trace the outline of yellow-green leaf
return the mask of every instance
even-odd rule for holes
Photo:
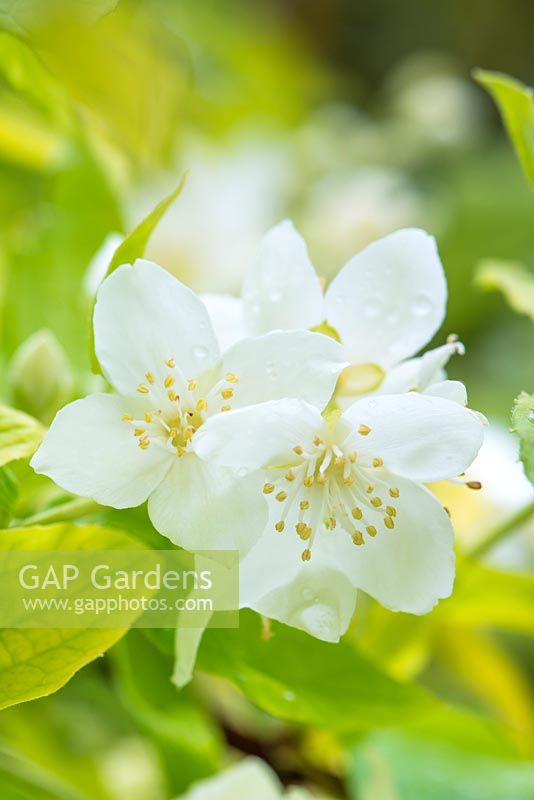
[[[501,73],[482,70],[477,70],[474,74],[477,81],[489,91],[498,106],[508,133],[511,139],[523,168],[531,183],[534,184],[534,100],[533,89],[510,77]]]
[[[489,291],[497,290],[502,293],[512,308],[519,313],[527,315],[534,321],[534,271],[530,270],[524,265],[518,262],[489,260],[481,263],[477,269],[476,280],[480,287]]]
[[[518,398],[515,400],[512,412],[512,425],[520,439],[520,457],[524,467],[525,473],[531,482],[534,483],[534,396],[522,391]]]
[[[134,229],[117,248],[112,258],[105,277],[109,276],[116,269],[123,264],[133,263],[138,258],[143,256],[150,237],[165,213],[180,194],[185,184],[187,174],[184,174],[176,189],[158,203],[155,207]],[[91,329],[90,352],[93,371],[100,371],[94,348],[94,333]]]
[[[7,406],[1,405],[0,410],[0,467],[12,461],[31,457],[40,443],[44,434],[44,428],[39,422],[30,416]]]
[[[77,628],[63,629],[11,628],[0,630],[0,709],[52,693],[60,688],[82,667],[102,654],[124,634],[124,629],[83,629]],[[49,550],[138,549],[140,545],[119,529],[103,528],[93,525],[78,526],[72,523],[60,523],[53,525],[4,530],[0,539],[0,549],[5,550]]]

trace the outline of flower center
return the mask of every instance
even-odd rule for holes
[[[138,385],[137,392],[147,400],[147,408],[142,417],[127,412],[122,415],[122,420],[130,426],[141,450],[146,450],[152,444],[165,448],[181,457],[189,450],[192,439],[195,433],[208,417],[216,413],[231,410],[230,401],[234,393],[233,387],[240,379],[233,373],[229,373],[221,380],[210,386],[205,379],[185,379],[174,358],[167,358],[164,363],[168,371],[158,382],[152,372],[148,371],[144,377],[144,381]]]
[[[400,490],[386,481],[387,474],[383,468],[383,460],[378,457],[360,456],[354,446],[354,437],[350,438],[350,448],[347,442],[325,442],[318,434],[313,441],[313,446],[306,450],[298,443],[292,450],[299,459],[282,473],[280,467],[276,480],[264,484],[263,492],[281,506],[281,514],[274,527],[281,534],[286,528],[287,520],[291,518],[297,535],[307,544],[301,555],[303,561],[309,561],[312,553],[312,546],[320,530],[333,531],[338,524],[350,535],[354,544],[360,546],[364,544],[366,535],[372,538],[377,535],[379,525],[383,525],[387,530],[394,530],[397,511],[395,501],[400,495]],[[361,424],[358,430],[359,435],[366,436],[372,431],[368,426]]]

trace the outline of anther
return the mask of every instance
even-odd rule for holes
[[[352,540],[355,545],[363,545],[364,543],[364,538],[361,532],[357,531],[352,535]]]
[[[303,533],[304,534],[308,527],[305,522],[299,522],[295,524],[295,529],[298,535],[302,538]]]
[[[314,482],[314,475],[310,475],[305,477],[303,482],[304,486],[308,488],[312,486]]]
[[[222,405],[220,409],[221,412],[226,412],[231,410],[231,406],[229,405]]]
[[[208,404],[206,400],[202,398],[197,401],[196,406],[196,410],[199,411],[203,411],[207,409],[208,408]]]
[[[351,463],[355,463],[357,456],[356,451],[355,453],[354,451],[349,453],[348,458]]]
[[[167,375],[164,381],[164,385],[167,389],[173,386],[175,382],[175,378],[171,375]]]
[[[229,399],[233,397],[233,390],[231,389],[222,389],[220,393],[224,400],[225,399]]]
[[[310,505],[310,504],[308,500],[301,500],[299,506],[301,510],[305,510],[309,509]]]
[[[337,524],[337,521],[335,517],[330,517],[329,520],[330,527],[331,529],[335,529]]]
[[[143,428],[135,428],[134,430],[134,434],[132,434],[136,437],[141,436],[146,433],[146,430]]]
[[[387,514],[392,517],[395,517],[397,514],[396,508],[392,506],[386,506],[386,510],[385,508]]]
[[[371,494],[374,490],[374,486],[373,484],[369,484],[366,488],[366,492],[367,494]]]
[[[170,368],[174,368],[176,365],[175,359],[173,358],[167,358],[169,359],[165,359],[165,364]]]
[[[310,561],[311,557],[311,550],[308,548],[302,552],[301,557],[303,562],[307,562]]]
[[[324,473],[319,472],[316,478],[317,483],[320,485],[324,485],[326,482],[326,477],[324,474]]]
[[[314,445],[318,446],[322,444],[323,444],[323,440],[317,434],[314,438],[313,443],[314,441]]]
[[[263,493],[266,494],[270,494],[274,491],[275,487],[274,484],[270,483],[265,483],[263,487]]]
[[[287,498],[287,493],[284,491],[279,491],[275,496],[277,501],[280,502],[284,502]]]
[[[145,376],[147,380],[150,384],[154,384],[155,383],[155,379],[152,373],[151,372],[147,372],[145,375]]]
[[[375,497],[372,497],[370,501],[372,505],[376,508],[380,507],[382,505],[382,501],[380,497]]]
[[[145,394],[149,393],[150,390],[149,389],[146,385],[143,384],[139,384],[138,388],[137,386],[137,391],[140,393]]]
[[[197,387],[197,381],[193,379],[192,379],[187,382],[187,387],[189,391],[194,391]]]
[[[480,481],[469,481],[464,484],[470,489],[475,490],[479,490],[483,487]]]
[[[389,489],[389,493],[392,498],[398,498],[400,495],[400,490],[397,488],[394,487]]]
[[[138,440],[138,446],[142,449],[147,449],[150,443],[150,439],[146,436],[144,436]]]
[[[302,455],[303,453],[303,449],[300,445],[296,445],[298,446],[293,447],[293,451],[298,455]]]
[[[346,485],[352,485],[354,482],[354,477],[351,473],[350,475],[343,479],[343,483]]]
[[[373,467],[377,468],[383,466],[383,461],[381,458],[377,457],[376,456],[373,460],[372,465],[373,463]]]
[[[275,524],[275,528],[277,532],[283,532],[285,527],[285,523],[282,519]]]
[[[169,389],[167,393],[167,395],[170,401],[173,402],[177,400],[178,400],[178,395],[171,389]]]
[[[285,479],[290,482],[292,482],[295,478],[295,476],[292,470],[289,470],[285,475]]]
[[[376,536],[377,532],[377,530],[375,526],[370,525],[366,527],[366,532],[367,532],[369,536],[373,537]]]
[[[145,420],[149,425],[152,421],[152,414],[149,412],[145,412],[144,417]]]
[[[354,519],[361,520],[363,516],[362,510],[358,507],[354,507],[351,512]]]
[[[361,435],[366,436],[371,432],[371,428],[365,424],[361,424],[358,429],[358,433]]]
[[[239,379],[235,373],[230,372],[226,374],[225,379],[227,382],[232,383],[237,383]]]
[[[385,526],[389,529],[393,529],[395,524],[393,519],[391,516],[387,516],[385,517],[384,518],[384,522]]]
[[[122,416],[122,421],[129,422],[133,421],[133,419],[134,419],[132,415],[128,413],[124,413]]]

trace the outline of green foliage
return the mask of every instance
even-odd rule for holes
[[[77,670],[100,655],[123,635],[124,630],[106,629],[21,629],[0,629],[0,709],[54,692],[67,682]],[[137,545],[126,534],[114,529],[99,528],[95,526],[77,526],[70,523],[61,523],[45,527],[38,526],[5,530],[0,539],[0,547],[4,550],[28,550],[129,549]]]
[[[530,182],[534,184],[534,96],[532,88],[525,86],[520,82],[501,73],[481,70],[477,70],[474,75],[478,82],[490,92],[498,106],[509,135],[513,143],[523,168]]]
[[[520,439],[520,457],[524,467],[526,475],[533,484],[534,482],[534,396],[522,391],[519,396],[515,401],[512,413],[512,423],[513,427]]]
[[[438,701],[421,688],[393,680],[359,653],[354,646],[345,641],[338,644],[326,644],[290,627],[273,623],[272,636],[267,642],[262,636],[261,621],[258,615],[245,611],[240,614],[240,628],[236,630],[207,630],[200,645],[197,667],[207,672],[225,677],[241,689],[248,699],[265,711],[282,719],[319,726],[345,732],[352,732],[374,726],[382,726],[428,714],[439,705]]]
[[[493,260],[481,262],[478,268],[476,276],[477,283],[485,290],[497,290],[501,291],[513,309],[519,313],[528,315],[534,322],[534,272],[518,262],[498,261]]]
[[[19,491],[19,485],[14,475],[6,466],[0,469],[0,527],[6,524],[10,517],[17,499]]]
[[[36,420],[26,414],[6,406],[0,406],[0,466],[16,460],[30,458],[38,447],[44,434],[44,429]]]
[[[38,0],[0,0],[0,28],[21,36],[30,36],[47,23],[52,13],[54,17],[61,18],[61,14],[73,13],[73,4],[68,0],[49,0],[44,4]],[[118,0],[76,0],[75,9],[77,14],[82,21],[89,23],[110,12],[116,7]]]
[[[134,263],[135,260],[143,256],[150,237],[166,212],[180,194],[185,184],[186,177],[185,173],[175,190],[157,204],[152,210],[133,230],[118,247],[113,256],[105,277],[109,275],[122,264]],[[91,358],[94,371],[100,371],[94,348],[94,335],[91,329]]]
[[[191,782],[207,776],[217,769],[221,761],[221,737],[214,723],[188,690],[177,692],[170,682],[172,660],[153,647],[141,632],[132,630],[113,651],[117,685],[125,706],[139,725],[156,744],[164,759],[171,791],[175,794],[186,789]]]
[[[456,800],[502,800],[506,798],[517,800],[530,800],[534,792],[534,762],[526,763],[497,754],[469,752],[456,739],[456,743],[444,741],[427,730],[421,735],[396,732],[378,733],[370,737],[357,752],[354,767],[354,798],[361,800]]]

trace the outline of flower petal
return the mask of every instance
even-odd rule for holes
[[[308,402],[322,410],[329,400],[334,390],[338,376],[346,364],[340,345],[328,336],[306,331],[273,332],[263,336],[246,339],[236,344],[222,357],[222,374],[233,373],[240,379],[233,387],[234,397],[230,400],[232,409],[267,401],[293,397]]]
[[[420,482],[430,482],[450,478],[462,473],[473,461],[482,443],[483,437],[483,426],[478,414],[454,402],[425,394],[409,393],[408,394],[375,396],[359,400],[344,412],[343,417],[357,429],[362,424],[372,429],[366,437],[355,434],[354,448],[367,459],[381,458],[388,470]]]
[[[427,395],[440,397],[463,406],[467,405],[467,391],[465,385],[459,381],[445,380],[431,384],[424,392]]]
[[[180,800],[235,800],[252,797],[256,800],[280,800],[282,796],[282,787],[273,771],[268,767],[266,763],[255,757],[247,757],[236,765],[210,778],[195,784]]]
[[[204,293],[199,296],[208,311],[212,325],[218,340],[221,353],[246,336],[243,314],[243,304],[241,299],[232,295],[211,293]]]
[[[260,536],[266,525],[268,510],[262,492],[263,479],[259,473],[237,478],[232,471],[203,461],[190,452],[176,461],[166,477],[149,499],[148,509],[150,518],[157,530],[177,544],[189,550],[222,549],[235,549],[246,552]]]
[[[322,287],[309,258],[305,242],[289,220],[285,220],[267,232],[260,244],[256,260],[245,276],[242,293],[245,311],[245,319],[248,330],[253,334],[267,333],[272,330],[307,329],[319,324],[324,320]]]
[[[273,466],[293,463],[296,454],[292,453],[294,446],[311,447],[314,435],[323,430],[324,422],[319,412],[315,407],[301,401],[292,399],[276,400],[216,415],[207,420],[193,437],[192,448],[202,459],[225,466],[240,468],[257,469],[267,465]]]
[[[98,292],[94,314],[95,350],[103,370],[115,388],[122,394],[132,394],[148,372],[161,377],[165,371],[165,359],[174,358],[186,379],[193,378],[218,360],[218,345],[205,306],[191,290],[158,265],[144,260],[137,260],[134,265],[122,265],[103,282]]]
[[[328,321],[340,334],[350,360],[355,363],[376,363],[387,368],[416,353],[437,331],[444,319],[446,300],[446,281],[434,238],[419,229],[403,229],[370,245],[348,262],[328,288],[325,300]]]
[[[404,479],[395,477],[396,486],[400,489],[400,497],[396,501],[397,513],[393,531],[382,527],[374,538],[366,537],[364,546],[355,547],[348,536],[334,532],[335,536],[325,537],[325,544],[344,572],[355,584],[391,610],[420,614],[429,612],[439,599],[448,597],[452,590],[455,568],[453,545],[454,533],[449,517],[436,498],[425,488]]]
[[[174,456],[154,441],[147,449],[140,449],[130,426],[120,419],[125,412],[141,420],[148,407],[143,400],[135,398],[128,399],[106,394],[96,394],[69,404],[57,414],[42,444],[32,459],[31,464],[35,471],[51,478],[64,489],[75,494],[91,497],[100,503],[118,508],[134,507],[145,501],[148,496],[161,481],[170,467]]]
[[[296,575],[290,583],[278,586],[252,603],[251,607],[259,613],[306,632],[319,639],[330,642],[337,642],[346,631],[354,613],[356,602],[356,592],[352,583],[340,570],[323,563],[319,553],[315,551],[311,562],[304,565],[297,553],[299,567]]]

